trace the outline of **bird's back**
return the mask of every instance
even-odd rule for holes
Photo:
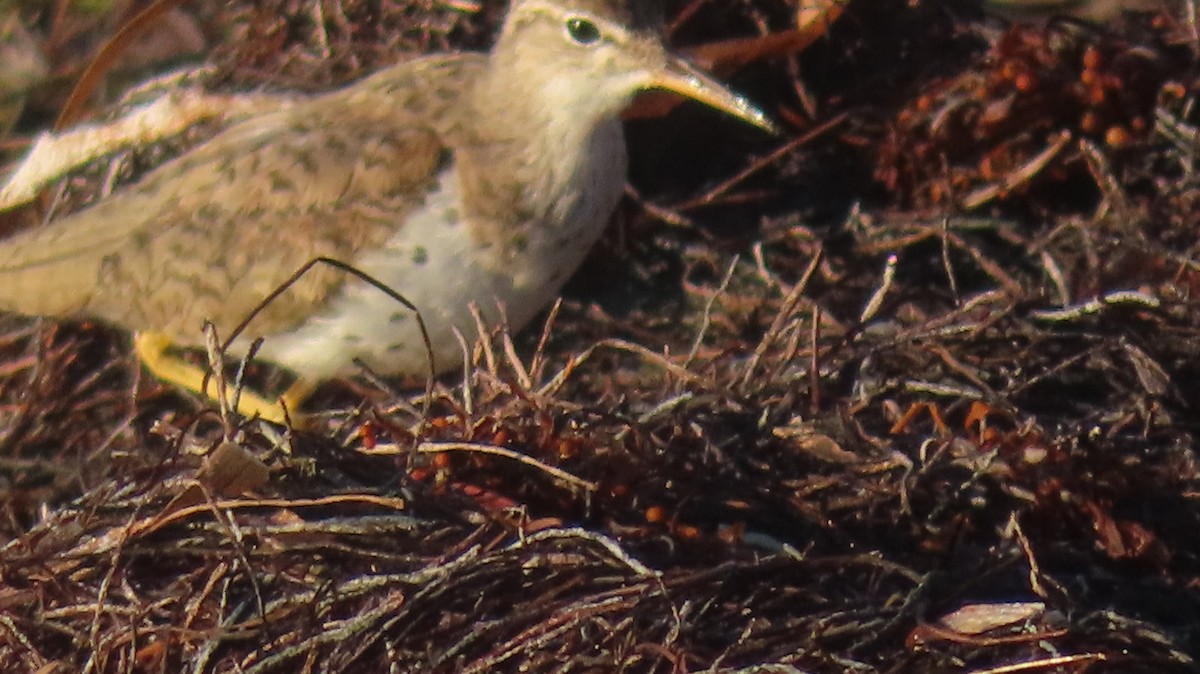
[[[457,91],[446,91],[440,81],[466,82],[482,65],[482,56],[461,55],[418,59],[393,66],[346,88],[242,121],[86,209],[0,242],[0,310],[57,317],[91,316],[134,330],[161,331],[184,343],[197,343],[203,321],[212,320],[226,332],[306,262],[320,255],[349,260],[358,251],[383,243],[427,190],[445,157],[448,110],[456,105]],[[294,326],[334,292],[344,277],[324,268],[307,275],[265,310],[254,331],[265,334]]]

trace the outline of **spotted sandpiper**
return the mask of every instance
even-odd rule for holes
[[[489,322],[503,314],[515,330],[548,304],[602,233],[624,190],[627,162],[620,114],[639,90],[657,88],[674,91],[761,127],[770,125],[756,108],[667,51],[660,38],[661,8],[652,0],[513,0],[494,49],[489,54],[436,54],[399,63],[347,87],[242,121],[86,209],[0,243],[0,309],[32,315],[97,318],[133,331],[136,351],[153,374],[192,390],[201,390],[204,372],[167,352],[170,347],[202,345],[204,320],[225,336],[304,263],[321,256],[342,260],[410,298],[428,323],[435,364],[444,372],[462,361],[454,330],[473,333],[472,302]],[[315,382],[351,372],[360,361],[378,373],[420,378],[429,371],[427,352],[412,313],[372,285],[335,268],[317,267],[264,307],[231,351],[245,352],[248,337],[263,336],[259,357],[293,371],[299,379],[277,402],[243,393],[240,412],[281,420],[280,403],[294,411]]]

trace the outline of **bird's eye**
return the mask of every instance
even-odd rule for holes
[[[565,24],[566,32],[575,43],[582,45],[589,45],[594,44],[601,39],[601,32],[597,25],[592,21],[578,17],[570,17]]]

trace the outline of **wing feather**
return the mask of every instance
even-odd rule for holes
[[[408,114],[386,87],[356,86],[239,123],[87,209],[0,242],[0,308],[30,315],[97,317],[136,330],[163,330],[186,342],[196,342],[203,319],[227,328],[241,320],[255,304],[313,257],[325,255],[349,261],[355,251],[384,243],[432,183],[446,155],[443,139],[427,116]],[[260,334],[292,325],[335,290],[340,280],[332,271],[317,271],[304,279],[269,312]]]

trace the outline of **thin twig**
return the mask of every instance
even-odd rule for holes
[[[823,249],[818,247],[800,279],[788,294],[770,326],[757,346],[753,355],[745,367],[742,375],[734,386],[740,389],[747,386],[769,348],[783,331],[803,297],[809,283],[820,265],[823,255]]]
[[[499,456],[517,461],[543,471],[562,481],[587,491],[595,491],[599,488],[597,484],[577,477],[565,471],[513,450],[500,446],[472,443],[450,442],[422,442],[413,451],[426,454],[460,451]],[[371,449],[359,449],[361,453],[369,455],[393,455],[407,454],[410,450],[394,445],[379,445]]]

